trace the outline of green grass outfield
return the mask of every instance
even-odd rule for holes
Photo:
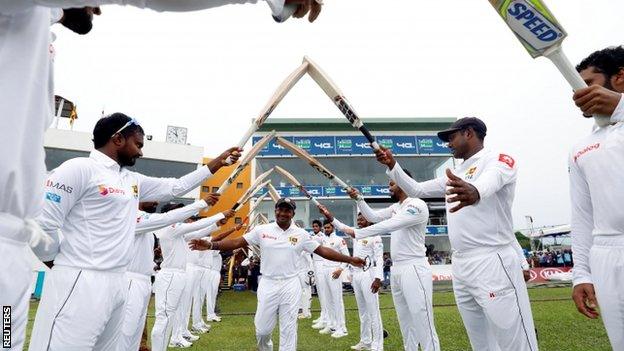
[[[570,298],[571,287],[556,287],[552,288],[533,288],[529,290],[532,302],[532,307],[535,323],[538,330],[540,349],[552,351],[593,350],[591,351],[610,350],[605,330],[600,320],[589,320],[579,314]],[[189,350],[227,350],[255,350],[255,340],[253,318],[256,306],[256,296],[249,292],[238,292],[226,291],[220,295],[218,303],[223,321],[219,323],[212,323],[212,332],[203,335]],[[345,297],[346,318],[349,336],[339,339],[334,339],[327,335],[321,335],[311,328],[311,319],[300,320],[298,326],[298,350],[307,351],[347,350],[359,340],[359,322],[354,295],[348,293]],[[441,344],[442,350],[470,350],[469,342],[451,292],[434,292],[434,303],[435,323]],[[381,294],[380,299],[384,328],[391,334],[385,341],[385,350],[390,351],[402,350],[402,342],[390,292]],[[30,333],[37,305],[35,301],[31,305],[28,333]],[[154,321],[153,298],[148,317],[149,331]],[[276,326],[273,339],[277,351],[278,331]],[[314,297],[313,309],[318,309],[318,300]],[[313,318],[318,317],[318,312],[313,312]]]

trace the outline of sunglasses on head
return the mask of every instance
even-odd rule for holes
[[[126,123],[119,129],[114,133],[111,136],[111,138],[117,134],[121,133],[122,131],[131,125],[141,126],[140,125],[140,123],[134,118],[133,118]]]

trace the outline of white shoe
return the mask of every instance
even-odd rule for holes
[[[321,318],[320,317],[312,321],[313,324],[317,324],[321,322]]]
[[[195,335],[188,333],[190,334],[182,334],[183,338],[190,342],[193,342],[199,340],[199,336]]]
[[[304,320],[305,319],[311,319],[312,317],[313,316],[309,313],[306,314],[305,312],[303,315]]]
[[[319,330],[325,328],[325,324],[321,322],[319,322],[314,324],[313,323],[312,328],[315,329]]]
[[[217,316],[213,316],[215,317],[211,317],[206,320],[209,322],[221,322],[221,317]]]
[[[345,331],[336,331],[330,335],[332,336],[330,337],[337,338],[341,338],[348,335],[349,334]]]
[[[192,346],[192,343],[185,340],[180,340],[176,341],[171,341],[168,346],[172,348],[188,348]]]
[[[305,315],[301,313],[299,313],[297,318],[300,319],[305,319]]]
[[[371,345],[367,344],[366,344],[359,342],[359,343],[353,346],[351,346],[351,349],[354,350],[363,351],[367,351],[371,350]]]
[[[335,330],[328,326],[326,326],[318,332],[321,334],[331,334],[335,332]]]
[[[203,325],[198,327],[193,327],[191,330],[191,332],[199,333],[200,334],[204,334],[209,332],[210,330],[210,326]]]

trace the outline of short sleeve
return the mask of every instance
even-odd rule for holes
[[[243,237],[248,244],[251,245],[255,245],[260,246],[260,237],[259,237],[257,229],[253,229],[253,230],[243,235]]]

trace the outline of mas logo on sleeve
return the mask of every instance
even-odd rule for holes
[[[57,189],[65,192],[69,194],[71,194],[73,191],[73,187],[67,185],[59,182],[54,182],[51,180],[47,180],[46,183],[46,187],[49,187]]]
[[[510,156],[505,154],[499,154],[499,156],[498,161],[506,164],[511,168],[513,168],[515,164],[515,160]]]

